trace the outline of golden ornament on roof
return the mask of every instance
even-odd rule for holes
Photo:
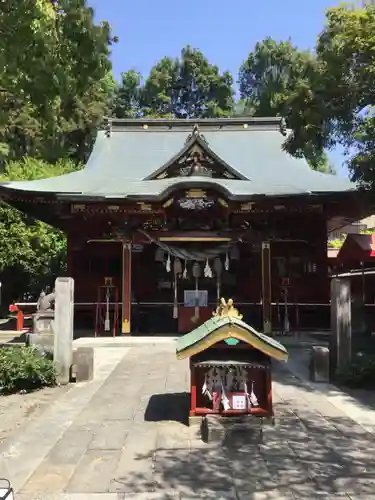
[[[229,298],[227,302],[226,302],[224,298],[221,298],[220,303],[216,309],[217,310],[213,312],[213,316],[218,318],[225,317],[231,317],[239,319],[243,319],[243,315],[239,313],[238,309],[234,307],[233,299]]]

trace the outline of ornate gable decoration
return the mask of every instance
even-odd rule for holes
[[[213,172],[211,167],[212,167],[214,162],[213,159],[206,154],[199,145],[195,144],[188,153],[179,160],[178,163],[180,166],[179,172],[181,176],[185,177],[190,176],[203,176],[212,177]]]
[[[209,143],[199,128],[199,124],[195,124],[191,133],[186,137],[184,151],[180,158],[178,158],[156,174],[154,178],[159,179],[178,177],[188,177],[193,176],[232,179],[237,178],[236,174],[226,167],[214,153],[210,155]]]

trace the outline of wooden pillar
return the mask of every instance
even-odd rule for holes
[[[342,373],[350,367],[352,359],[352,335],[351,312],[351,300],[350,279],[335,278],[331,280],[331,323],[330,352],[330,367],[331,377],[334,378],[337,373]]]
[[[191,395],[191,399],[189,416],[194,416],[196,413],[197,400],[196,395],[197,397],[196,378],[196,372],[195,374],[196,367],[195,367],[190,359],[189,365],[190,369],[190,375]]]
[[[122,246],[122,319],[121,328],[122,334],[131,334],[131,308],[132,294],[131,273],[132,267],[131,263],[132,251],[132,242],[124,242]]]
[[[263,332],[266,334],[271,334],[272,330],[272,315],[271,292],[271,251],[269,242],[262,242],[262,256],[261,254],[262,262],[262,305],[263,327]]]

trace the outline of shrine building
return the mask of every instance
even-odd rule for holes
[[[97,334],[162,333],[188,332],[209,318],[221,297],[232,297],[247,323],[267,333],[293,325],[307,328],[317,313],[329,322],[329,291],[327,245],[327,233],[374,212],[374,203],[358,192],[349,180],[311,170],[305,160],[293,158],[282,149],[287,133],[282,118],[187,119],[109,119],[104,129],[99,131],[87,164],[79,171],[57,177],[31,181],[1,183],[0,198],[16,208],[63,231],[67,236],[67,272],[75,281],[75,328],[89,330]]]

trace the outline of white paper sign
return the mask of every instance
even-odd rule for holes
[[[244,395],[234,395],[232,398],[232,406],[234,410],[245,410],[246,408],[246,396]]]

